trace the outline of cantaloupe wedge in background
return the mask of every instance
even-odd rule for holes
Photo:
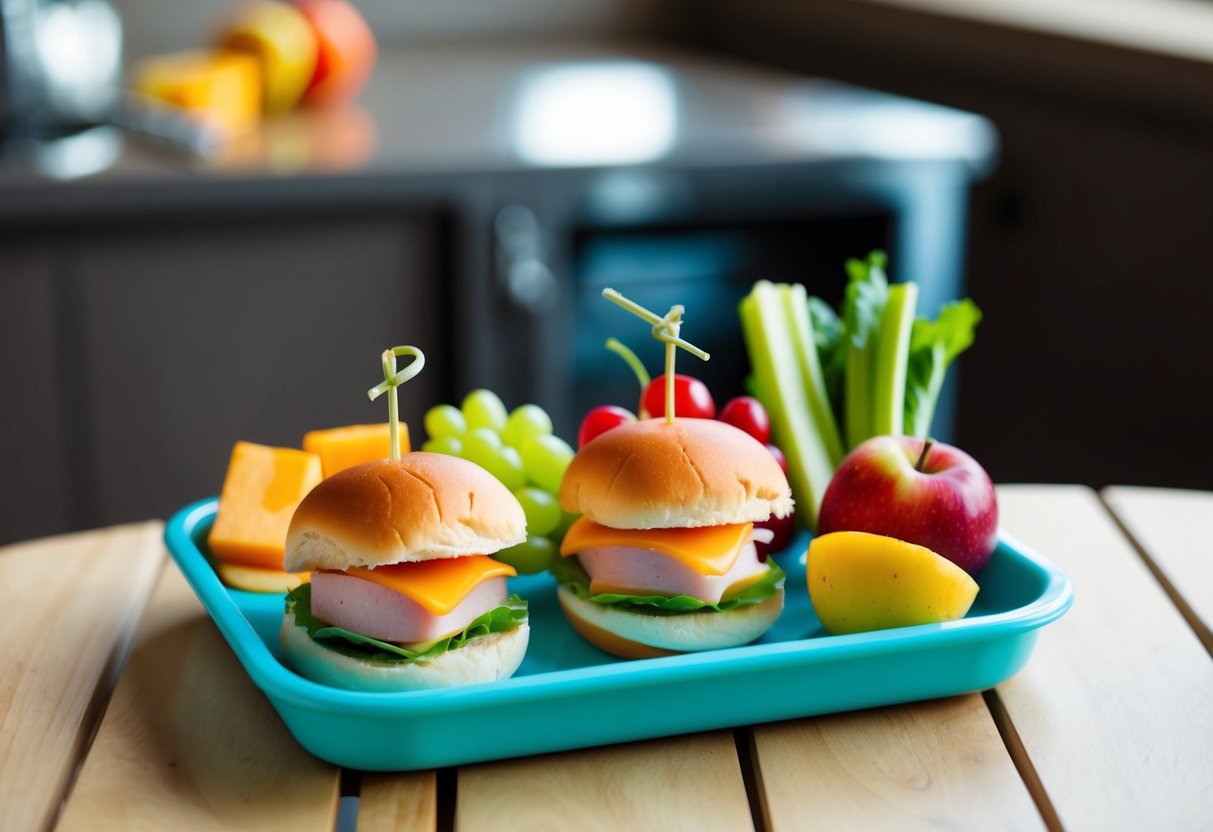
[[[815,610],[826,630],[833,634],[845,634],[920,624],[944,622],[961,618],[968,612],[978,592],[978,585],[963,569],[927,548],[890,537],[861,532],[841,531],[817,537],[810,544],[807,556],[807,581],[809,594]]]
[[[236,564],[220,562],[216,567],[216,571],[222,582],[227,586],[251,592],[268,593],[283,593],[297,587],[310,578],[310,573],[289,573],[281,570],[261,569]]]
[[[250,54],[260,62],[263,87],[263,102],[267,113],[281,113],[289,111],[299,103],[313,77],[318,57],[318,46],[315,31],[302,12],[293,5],[275,0],[252,0],[236,10],[222,26],[217,47]]]
[[[197,50],[152,57],[139,62],[131,73],[131,86],[135,92],[154,102],[171,107],[217,131],[226,139],[236,138],[252,130],[261,118],[261,81],[260,66],[256,58],[246,54],[223,50]]]
[[[286,535],[295,510],[305,495],[323,479],[321,461],[317,455],[296,449],[271,447],[242,441],[235,444],[221,493],[217,516],[208,540],[212,554],[220,561],[268,570],[282,571]]]
[[[304,450],[317,455],[321,459],[323,476],[327,478],[340,471],[363,463],[385,459],[390,456],[390,436],[388,423],[357,425],[321,430],[310,431],[304,436],[302,445]],[[400,453],[409,453],[410,447],[407,426],[404,422],[399,422]]]

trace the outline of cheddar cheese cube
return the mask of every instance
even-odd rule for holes
[[[303,439],[303,449],[320,457],[325,479],[338,472],[363,463],[381,460],[390,457],[389,423],[356,425],[308,432]],[[400,453],[407,453],[410,449],[408,429],[404,422],[399,422]]]
[[[217,560],[257,568],[281,571],[288,528],[295,510],[306,494],[323,479],[321,461],[317,455],[295,449],[271,447],[242,441],[235,444],[221,493],[218,511],[208,542],[212,553]]]

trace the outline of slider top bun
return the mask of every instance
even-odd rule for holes
[[[393,460],[371,462],[342,471],[321,482],[303,499],[292,519],[286,540],[285,569],[291,572],[377,566],[495,552],[526,540],[525,516],[520,505],[506,487],[481,467],[454,456],[415,451]]]
[[[597,524],[619,529],[643,529],[696,527],[759,521],[788,515],[794,506],[788,481],[772,454],[751,436],[727,423],[707,419],[677,418],[671,424],[661,417],[614,427],[587,444],[572,460],[562,480],[559,498],[563,511],[581,513]]]

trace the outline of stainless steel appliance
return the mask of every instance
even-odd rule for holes
[[[53,137],[70,133],[103,121],[115,100],[119,85],[122,49],[122,24],[116,11],[107,0],[0,0],[0,130],[4,136]]]

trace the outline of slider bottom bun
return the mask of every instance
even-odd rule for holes
[[[784,600],[783,589],[761,603],[739,607],[723,612],[713,610],[671,615],[656,615],[628,610],[616,605],[605,605],[582,599],[562,585],[557,590],[557,597],[569,622],[578,633],[596,647],[621,658],[648,658],[744,645],[752,641],[768,630],[781,613]]]
[[[334,687],[358,691],[397,692],[445,688],[494,681],[512,676],[521,663],[529,642],[529,624],[525,621],[513,630],[479,636],[459,647],[432,659],[390,665],[374,663],[341,654],[314,641],[303,627],[296,624],[293,613],[286,613],[280,632],[280,640],[285,664],[306,678]]]

